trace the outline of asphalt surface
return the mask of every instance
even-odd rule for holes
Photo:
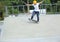
[[[2,34],[3,36],[1,37],[1,41],[9,41],[10,40],[11,42],[13,41],[14,42],[12,39],[16,40],[16,42],[19,41],[19,38],[21,40],[21,38],[26,39],[27,38],[27,39],[30,39],[28,41],[30,40],[31,42],[33,42],[33,40],[40,40],[41,39],[42,41],[39,41],[39,42],[43,42],[46,41],[46,42],[59,42],[60,39],[60,15],[59,14],[58,15],[40,15],[40,22],[39,23],[35,23],[28,20],[28,18],[30,18],[31,15],[27,15],[26,13],[25,15],[20,15],[16,17],[15,16],[10,16],[5,18],[5,20],[4,20],[4,28],[3,28],[3,31]],[[32,40],[31,38],[36,38],[36,39],[34,39]],[[36,16],[33,18],[36,19]],[[25,42],[23,40],[21,42]],[[40,38],[40,39],[37,39],[37,38]],[[17,40],[18,39],[18,40]],[[11,40],[12,40],[12,41]],[[25,40],[26,41],[26,40]],[[36,42],[37,42],[37,41]]]

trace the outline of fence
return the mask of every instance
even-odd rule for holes
[[[16,14],[14,15],[18,14],[23,13],[28,13],[28,11],[31,10],[33,10],[33,6],[29,6],[29,10],[27,6],[23,5],[20,5],[16,6],[5,6],[5,10],[7,15],[10,14]],[[43,4],[38,7],[41,9],[46,9],[46,14],[60,14],[60,5],[56,4]],[[42,12],[44,12],[43,10]]]

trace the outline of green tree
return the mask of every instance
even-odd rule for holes
[[[4,20],[3,11],[4,13],[4,3],[0,1],[0,20]]]
[[[45,5],[46,4],[50,4],[51,3],[50,0],[44,0]]]

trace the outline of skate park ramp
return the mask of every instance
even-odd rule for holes
[[[40,22],[38,23],[33,23],[28,20],[28,17],[29,19],[31,15],[23,14],[25,15],[20,15],[16,17],[14,16],[5,17],[4,24],[4,26],[1,38],[0,39],[1,42],[60,42],[60,15],[59,14],[55,15],[40,15]],[[35,16],[34,19],[36,18]]]

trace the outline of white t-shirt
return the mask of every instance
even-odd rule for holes
[[[37,5],[32,4],[33,7],[34,5],[34,11],[40,11],[39,8],[39,3],[35,4]]]

